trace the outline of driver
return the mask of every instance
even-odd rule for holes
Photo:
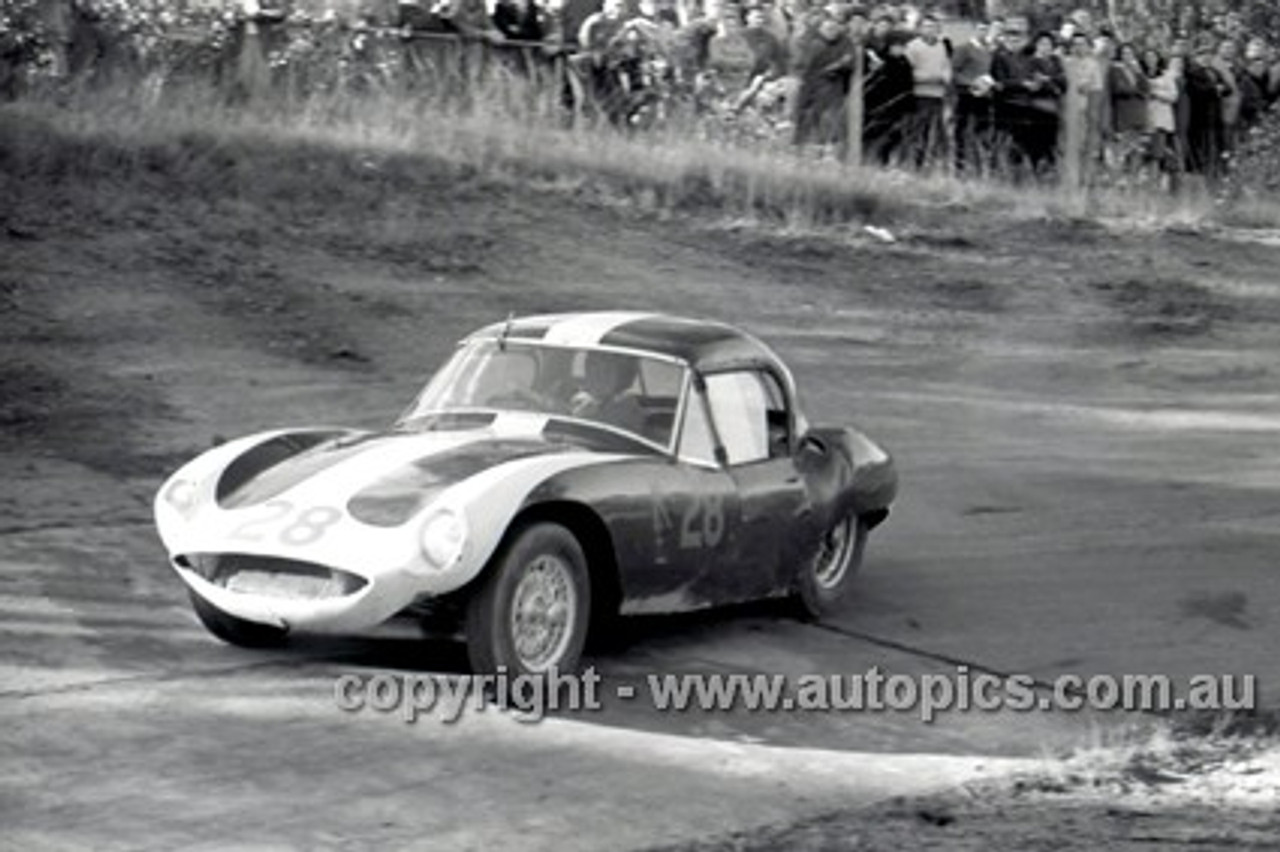
[[[608,352],[592,352],[587,355],[584,367],[583,387],[571,399],[571,412],[574,416],[597,420],[642,435],[645,421],[644,411],[635,395],[627,392],[635,382],[638,374],[638,363],[635,358]]]

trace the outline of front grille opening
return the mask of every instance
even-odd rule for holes
[[[175,558],[175,563],[196,573],[205,580],[234,592],[292,599],[321,599],[343,597],[360,591],[369,582],[356,574],[313,563],[274,557],[245,554],[184,554]]]

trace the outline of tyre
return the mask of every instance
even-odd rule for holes
[[[591,604],[590,583],[584,553],[576,537],[561,525],[543,521],[511,533],[468,606],[466,632],[468,656],[475,673],[492,673],[502,670],[514,675],[576,670],[585,643]]]
[[[797,596],[803,615],[816,620],[831,613],[845,597],[861,565],[868,533],[865,524],[856,516],[852,514],[836,521],[824,536],[817,554],[801,571],[797,580]]]
[[[287,631],[276,626],[258,623],[238,618],[219,609],[193,591],[189,591],[190,599],[195,612],[206,629],[216,637],[229,644],[250,648],[274,647],[286,643]]]

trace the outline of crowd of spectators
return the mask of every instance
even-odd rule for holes
[[[487,40],[538,43],[565,52],[599,89],[612,69],[645,56],[659,59],[677,90],[696,91],[708,74],[733,87],[734,109],[769,107],[783,114],[781,125],[797,145],[834,149],[847,148],[849,93],[855,79],[862,79],[862,151],[871,162],[982,173],[1008,168],[1016,174],[1090,181],[1108,173],[1146,170],[1174,179],[1186,173],[1220,177],[1243,136],[1280,94],[1280,54],[1263,36],[1248,32],[1239,13],[1225,11],[1198,22],[1187,15],[1151,16],[1140,24],[1118,23],[1084,7],[1064,12],[1032,4],[1025,14],[988,15],[982,0],[966,0],[944,17],[909,4],[854,5],[846,0],[590,0],[443,0],[430,8],[410,4],[401,6],[403,21],[418,29],[458,33]],[[854,74],[859,49],[863,68]]]
[[[712,97],[721,115],[767,115],[774,137],[813,151],[849,154],[853,131],[865,161],[887,165],[1091,183],[1131,174],[1154,175],[1173,184],[1188,173],[1214,180],[1226,174],[1241,143],[1280,95],[1280,53],[1264,32],[1250,31],[1242,14],[1226,5],[1236,0],[1148,0],[1106,3],[1110,16],[1093,6],[1061,7],[1058,0],[945,0],[945,13],[907,3],[854,4],[853,0],[363,0],[396,4],[370,22],[407,35],[450,34],[491,54],[531,53],[559,73],[566,96],[580,106],[623,94],[688,101],[696,111]],[[90,7],[80,0],[41,5],[79,11]],[[1114,15],[1131,6],[1141,7],[1143,15]],[[45,28],[54,33],[73,30],[55,21]],[[630,121],[625,109],[609,120]],[[268,19],[256,10],[245,20]]]
[[[863,40],[868,77],[864,94],[869,119],[863,133],[871,156],[883,162],[905,159],[916,164],[943,163],[962,172],[979,172],[1005,166],[1020,174],[1064,177],[1081,182],[1146,171],[1174,183],[1184,173],[1219,178],[1231,161],[1233,152],[1280,94],[1280,57],[1266,39],[1246,31],[1238,13],[1215,15],[1203,27],[1150,26],[1130,33],[1082,8],[1059,16],[1002,15],[972,22],[967,35],[953,43],[939,36],[939,21],[926,12],[916,20],[889,12],[873,13],[868,25],[857,8],[847,13],[847,28],[855,35],[868,26],[870,35]]]

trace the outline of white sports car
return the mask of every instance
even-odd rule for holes
[[[727,325],[651,314],[610,312],[531,317],[494,324],[469,336],[390,430],[374,432],[335,428],[282,429],[238,439],[205,452],[174,473],[159,490],[154,506],[159,534],[203,624],[225,641],[243,645],[274,644],[294,630],[340,632],[365,630],[403,612],[454,612],[461,619],[472,665],[482,671],[537,672],[576,666],[593,613],[672,612],[769,596],[794,595],[816,617],[838,603],[860,563],[868,532],[886,517],[896,490],[896,472],[888,454],[855,429],[811,427],[798,409],[792,375],[760,341]]]

